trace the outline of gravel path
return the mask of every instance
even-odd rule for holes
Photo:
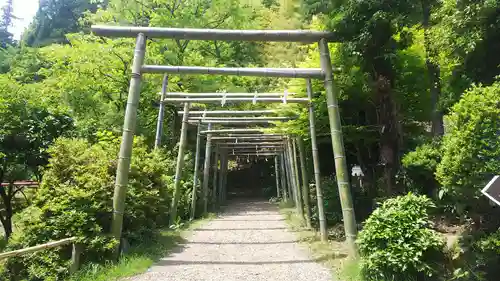
[[[279,213],[276,207],[266,202],[257,201],[233,202],[220,217],[209,222],[193,232],[186,243],[169,256],[162,259],[146,273],[134,277],[128,280],[137,281],[157,280],[162,281],[252,281],[327,281],[332,280],[330,271],[317,263],[309,257],[307,250],[298,245],[295,235],[287,229],[284,219]]]

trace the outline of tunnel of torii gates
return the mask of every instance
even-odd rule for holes
[[[177,213],[177,206],[180,195],[180,177],[183,166],[188,124],[198,125],[191,217],[194,217],[199,162],[202,137],[206,137],[205,153],[202,189],[203,213],[207,212],[208,206],[210,166],[214,171],[212,194],[215,204],[223,202],[226,196],[226,178],[228,157],[235,156],[274,157],[278,195],[285,199],[292,198],[300,215],[304,217],[303,198],[308,198],[307,181],[304,160],[303,140],[295,136],[266,133],[267,129],[262,127],[233,128],[219,129],[221,126],[270,124],[277,121],[287,122],[286,116],[265,116],[273,111],[190,111],[190,103],[237,103],[241,102],[264,103],[295,103],[304,104],[309,107],[310,132],[314,170],[314,179],[316,190],[321,239],[325,241],[327,236],[316,138],[311,79],[320,79],[324,80],[337,182],[339,191],[346,237],[351,257],[357,256],[355,241],[357,232],[344,147],[338,103],[337,90],[334,86],[333,73],[328,42],[336,42],[335,34],[323,31],[297,30],[235,30],[178,28],[101,26],[95,24],[91,29],[95,35],[107,37],[131,37],[136,38],[128,96],[114,190],[111,233],[117,240],[121,239],[125,202],[140,92],[141,77],[143,73],[183,74],[196,75],[228,75],[266,77],[301,78],[306,80],[308,98],[296,98],[286,93],[167,93],[167,77],[164,78],[161,97],[155,146],[160,146],[165,102],[184,104],[182,114],[182,125],[170,218],[175,220]],[[243,68],[149,65],[144,64],[147,38],[165,38],[183,40],[247,41],[317,43],[320,55],[320,68]],[[216,152],[213,158],[221,158],[221,169],[217,177],[217,165],[212,164],[212,146]],[[298,177],[297,156],[296,151],[298,145],[302,174],[302,189]],[[118,253],[118,245],[114,252]]]

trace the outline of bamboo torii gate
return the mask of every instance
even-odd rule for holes
[[[276,139],[276,133],[268,137],[274,138],[266,141],[266,135],[255,136],[260,137],[257,139],[251,139],[252,135],[246,135],[250,139],[245,142],[238,142],[237,135],[233,134],[233,138],[237,142],[231,142],[219,140],[212,144],[212,138],[211,133],[207,133],[206,157],[210,157],[211,151],[211,146],[215,146],[215,159],[213,167],[213,187],[217,186],[217,181],[218,153],[219,149],[226,152],[225,154],[221,154],[221,177],[224,177],[223,171],[227,161],[227,150],[232,150],[232,155],[236,155],[236,151],[240,154],[251,153],[258,156],[265,153],[276,152],[284,152],[276,150],[283,147],[279,142],[283,142],[283,138]],[[243,124],[247,125],[264,123],[262,122],[271,123],[274,121],[286,121],[292,119],[291,117],[279,116],[261,116],[257,117],[253,116],[243,117],[221,117],[216,115],[231,115],[236,112],[235,116],[247,112],[253,114],[267,113],[270,111],[226,111],[222,113],[219,111],[214,114],[210,111],[203,112],[203,117],[189,116],[189,111],[184,110],[179,114],[183,115],[183,120],[187,120],[187,123],[198,125],[199,130],[201,124],[206,123],[210,125],[215,124],[228,125]],[[207,213],[208,191],[208,173],[209,175],[208,165],[205,164],[203,186],[203,191],[204,213]],[[219,194],[224,192],[223,180],[219,178]],[[216,94],[193,94],[200,96],[210,95],[215,96],[226,95],[226,93],[218,93]],[[251,94],[256,97],[260,97],[268,95],[276,96],[276,94]],[[195,209],[195,199],[192,203],[191,215],[193,216]],[[195,159],[198,158],[199,148],[197,146]],[[197,172],[198,160],[195,161],[195,172]],[[246,102],[238,99],[233,100],[229,101]],[[199,133],[197,139],[197,144],[201,142],[199,140],[200,135]],[[175,102],[180,103],[182,99],[176,99]],[[197,193],[195,185],[193,193]],[[305,102],[302,100],[296,100],[296,102]],[[233,132],[239,129],[229,129]],[[188,121],[195,118],[195,121],[190,122]],[[179,96],[184,96],[181,94],[173,94]],[[213,193],[215,200],[215,187]],[[211,161],[206,159],[206,164]],[[249,94],[237,94],[240,96]],[[223,196],[219,196],[220,201]],[[274,147],[273,151],[269,150]],[[164,99],[171,102],[169,99]],[[245,151],[240,150],[245,148]]]
[[[269,30],[230,30],[175,28],[141,27],[92,26],[92,30],[96,35],[112,37],[136,37],[136,44],[132,67],[132,72],[125,116],[122,140],[118,161],[113,204],[113,217],[111,229],[111,234],[117,239],[121,238],[125,202],[132,149],[133,138],[135,130],[138,103],[140,94],[140,83],[142,73],[209,74],[272,77],[305,78],[308,82],[308,94],[311,95],[310,79],[323,79],[325,85],[336,174],[344,220],[344,225],[351,256],[357,256],[355,241],[357,231],[344,148],[338,104],[337,94],[333,84],[333,71],[331,63],[328,42],[336,39],[333,33],[321,31],[286,30],[287,31]],[[321,63],[321,68],[301,69],[262,68],[225,68],[182,66],[166,66],[144,65],[146,38],[167,38],[183,40],[252,41],[264,41],[318,43]],[[316,180],[318,198],[322,198],[320,181]],[[320,231],[323,235],[326,231],[326,223],[320,221]],[[316,147],[316,152],[313,152],[313,160],[319,164]],[[323,212],[323,205],[318,205],[319,212]],[[320,173],[315,169],[315,178],[317,179],[316,173]]]

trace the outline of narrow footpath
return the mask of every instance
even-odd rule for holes
[[[244,201],[231,204],[220,217],[209,222],[200,228],[193,231],[185,243],[167,257],[162,259],[147,272],[129,279],[133,281],[155,280],[160,281],[275,281],[332,281],[331,273],[327,268],[314,261],[303,246],[299,246],[294,233],[287,229],[285,220],[279,213],[277,207],[269,203],[260,201]]]

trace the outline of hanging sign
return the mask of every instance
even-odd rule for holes
[[[498,176],[494,176],[492,180],[481,190],[482,193],[495,203],[500,206],[500,176],[496,175]]]

